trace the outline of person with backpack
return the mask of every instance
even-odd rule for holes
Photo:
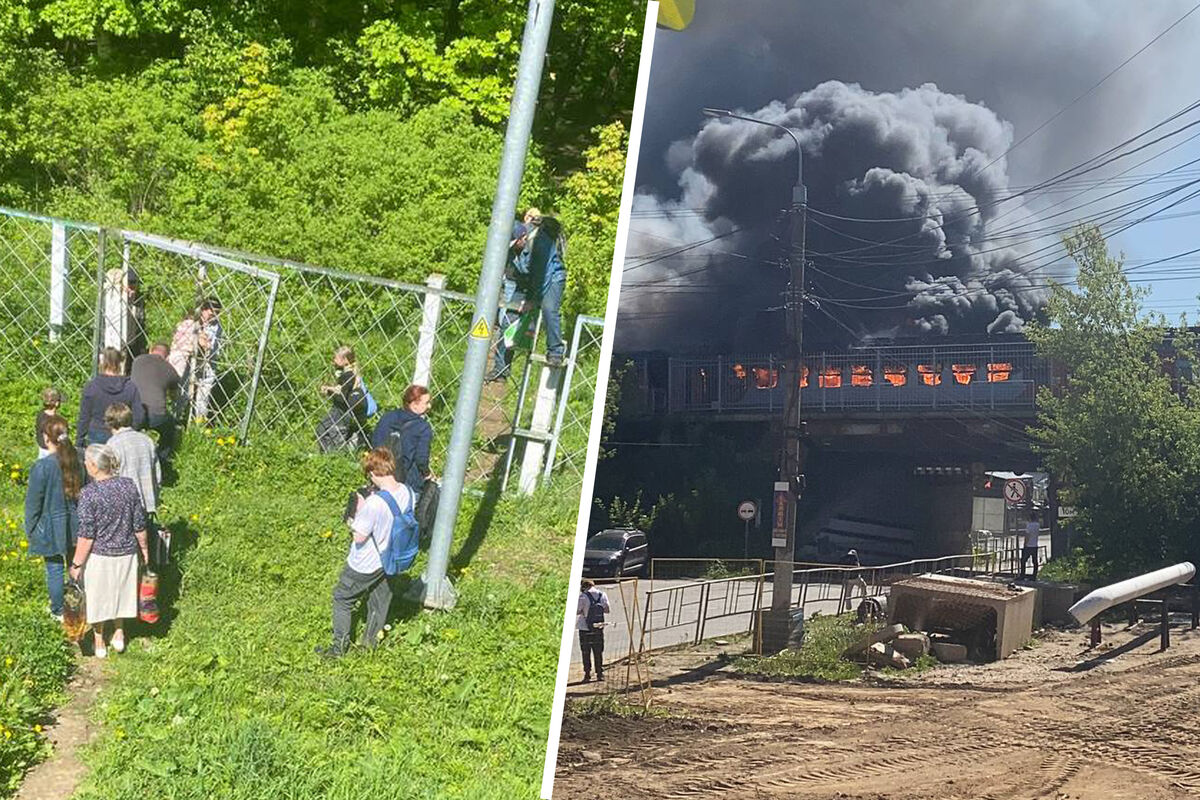
[[[577,626],[584,670],[583,682],[590,682],[593,662],[597,680],[602,681],[604,677],[603,660],[605,615],[611,611],[606,593],[595,587],[593,580],[585,579],[581,583],[581,591],[577,606]]]
[[[413,492],[394,478],[395,466],[390,450],[381,447],[368,451],[363,460],[364,472],[376,491],[357,500],[357,510],[350,524],[353,538],[346,561],[332,595],[332,618],[333,640],[330,646],[317,648],[317,653],[328,658],[339,658],[348,650],[351,638],[353,614],[360,600],[366,598],[367,614],[362,643],[364,647],[373,648],[381,636],[392,597],[391,578],[409,568],[417,555],[419,531],[414,514]]]
[[[413,384],[407,387],[403,395],[403,408],[390,410],[382,416],[374,430],[371,443],[374,448],[385,447],[392,453],[396,466],[395,479],[407,485],[419,497],[425,487],[426,482],[434,478],[429,462],[433,430],[426,417],[431,406],[431,394],[425,386]]]

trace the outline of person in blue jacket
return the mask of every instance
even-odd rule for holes
[[[426,481],[434,477],[430,465],[430,452],[433,430],[426,417],[430,407],[431,397],[429,390],[424,386],[414,384],[407,387],[403,396],[403,408],[390,410],[381,417],[373,433],[371,443],[373,448],[386,447],[395,454],[396,448],[392,447],[390,440],[393,433],[398,434],[403,458],[395,464],[395,479],[409,487],[418,497]]]
[[[518,258],[515,276],[517,289],[529,303],[540,306],[546,338],[546,362],[552,366],[562,366],[566,347],[562,335],[561,309],[567,274],[564,260],[566,245],[562,227],[556,218],[542,215],[537,209],[530,209],[525,218],[528,230],[524,250]]]
[[[76,449],[72,446],[66,421],[60,417],[52,417],[45,423],[42,433],[49,453],[36,461],[30,470],[25,500],[25,530],[29,553],[43,558],[51,613],[58,621],[62,619],[64,595],[65,559],[74,547],[78,522],[76,506],[84,478]]]
[[[81,449],[87,445],[106,443],[112,433],[107,426],[104,417],[106,409],[111,405],[119,402],[129,406],[133,414],[133,428],[140,430],[145,426],[145,408],[137,388],[130,377],[121,374],[124,356],[121,351],[114,348],[105,348],[100,355],[100,373],[85,386],[81,398],[76,433],[76,446]]]

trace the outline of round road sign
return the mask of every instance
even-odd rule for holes
[[[1006,481],[1004,485],[1003,492],[1005,500],[1012,504],[1017,504],[1025,501],[1027,492],[1027,485],[1023,479],[1013,478]]]
[[[739,518],[745,521],[753,520],[757,513],[757,506],[755,501],[747,500],[740,503],[737,510]]]

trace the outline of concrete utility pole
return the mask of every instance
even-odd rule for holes
[[[449,609],[456,603],[456,594],[446,575],[452,538],[457,519],[477,416],[493,325],[497,317],[498,299],[509,247],[554,9],[554,0],[530,0],[521,49],[515,86],[501,159],[497,190],[494,198],[475,306],[443,475],[443,482],[427,567],[411,594],[428,608]]]
[[[786,325],[789,347],[786,363],[788,398],[784,411],[782,443],[776,492],[785,497],[786,507],[782,538],[777,532],[773,539],[775,555],[771,611],[764,624],[762,643],[764,652],[777,652],[787,647],[790,631],[790,611],[795,555],[795,537],[799,497],[804,487],[801,398],[801,382],[803,375],[803,312],[805,299],[806,223],[807,195],[803,180],[803,154],[798,138],[792,130],[782,125],[720,109],[704,108],[704,113],[712,117],[736,119],[772,127],[785,132],[794,142],[797,158],[797,176],[792,192],[792,212],[791,251],[789,255],[790,277],[786,295]]]

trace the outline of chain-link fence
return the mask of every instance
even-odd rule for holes
[[[364,380],[381,409],[399,407],[407,384],[419,383],[430,387],[435,463],[448,442],[475,298],[444,288],[444,278],[433,274],[422,286],[130,231],[118,231],[0,208],[0,342],[9,353],[33,352],[22,364],[29,372],[60,384],[72,398],[93,373],[98,348],[128,341],[133,332],[127,293],[131,277],[138,286],[138,303],[144,310],[144,329],[150,342],[170,343],[177,326],[206,298],[220,301],[221,341],[207,423],[251,436],[267,433],[289,441],[315,443],[315,428],[330,406],[320,387],[333,381],[332,353],[341,345],[353,347]],[[559,472],[565,481],[580,482],[586,453],[588,422],[597,384],[602,320],[580,316],[553,411],[556,424],[545,441],[550,453],[544,476]],[[488,476],[511,443],[526,383],[512,379],[487,385],[481,400],[469,478]]]

